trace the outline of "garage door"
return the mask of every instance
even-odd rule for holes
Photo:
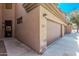
[[[54,41],[61,36],[61,25],[55,22],[49,21],[51,20],[47,20],[47,43],[49,44]]]

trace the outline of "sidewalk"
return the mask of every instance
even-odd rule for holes
[[[14,38],[5,38],[3,39],[4,41],[7,52],[7,55],[10,56],[37,56],[38,54],[30,48],[16,39]]]
[[[61,38],[55,42],[51,44],[48,48],[44,53],[43,55],[46,56],[78,56],[79,54],[79,33],[73,33],[65,35],[63,38]]]

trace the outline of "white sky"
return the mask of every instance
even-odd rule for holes
[[[13,3],[11,2],[16,3],[14,2],[19,3],[61,3],[59,2],[66,3],[78,3],[79,1],[79,0],[0,0],[0,3],[7,3],[5,2],[9,3]]]

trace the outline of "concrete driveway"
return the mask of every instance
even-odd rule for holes
[[[63,37],[58,40],[50,45],[49,47],[48,45],[48,48],[44,53],[43,55],[46,56],[78,56],[79,54],[79,33],[70,33],[72,34],[67,34]]]

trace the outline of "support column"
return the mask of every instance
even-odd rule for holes
[[[61,35],[63,38],[64,34],[64,25],[62,23],[61,28]]]
[[[44,16],[44,10],[43,12],[40,5],[40,10],[41,8],[40,13],[40,52],[42,53],[46,50],[47,46],[47,20]]]

